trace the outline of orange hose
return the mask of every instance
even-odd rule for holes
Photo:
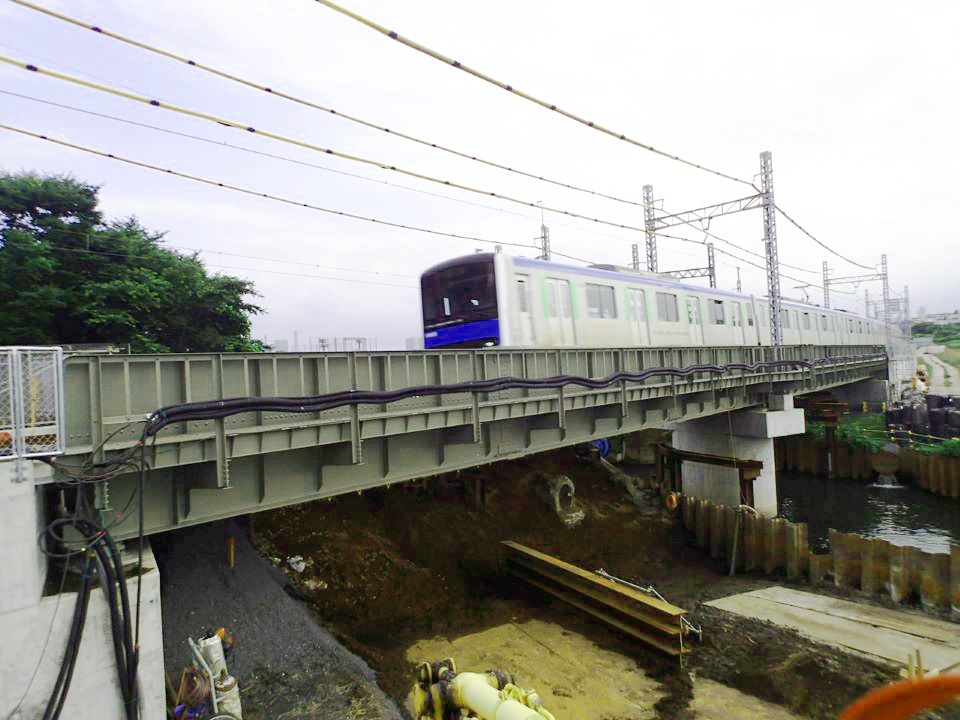
[[[953,674],[904,681],[872,690],[847,707],[840,716],[839,720],[905,720],[922,710],[936,707],[952,700],[960,695],[960,675]]]

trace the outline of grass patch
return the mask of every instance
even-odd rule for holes
[[[844,415],[840,417],[835,435],[836,441],[850,446],[861,446],[876,451],[880,450],[888,441],[886,434],[886,420],[884,414],[867,414],[865,415]],[[814,421],[807,424],[807,432],[819,440],[823,440],[825,436],[825,430],[823,421]]]
[[[956,367],[960,368],[960,350],[949,345],[944,352],[937,354],[937,357],[947,363]]]

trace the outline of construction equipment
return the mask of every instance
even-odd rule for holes
[[[446,658],[436,663],[424,662],[417,667],[417,681],[410,696],[408,709],[415,720],[446,720],[450,718],[468,717],[483,720],[555,720],[554,716],[542,706],[539,696],[535,690],[525,690],[516,685],[514,677],[496,669],[482,673],[470,672],[458,673],[454,658]]]

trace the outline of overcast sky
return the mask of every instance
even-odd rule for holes
[[[654,147],[737,177],[754,180],[762,151],[772,151],[776,202],[825,244],[870,267],[888,254],[891,288],[899,294],[909,284],[912,307],[942,312],[960,306],[957,289],[957,224],[951,215],[957,196],[960,4],[949,2],[612,2],[465,0],[342,0],[348,8],[462,63]],[[39,4],[123,35],[394,130],[537,175],[638,202],[647,183],[667,211],[678,212],[748,196],[754,191],[601,134],[403,46],[312,0],[125,0],[35,0]],[[176,249],[197,249],[210,268],[254,280],[265,312],[253,321],[259,338],[378,336],[383,348],[420,333],[417,275],[434,263],[492,245],[389,228],[210,187],[0,130],[0,170],[68,174],[101,186],[102,209],[109,219],[134,215]],[[0,122],[177,171],[358,215],[494,241],[532,244],[540,233],[540,211],[319,153],[0,64],[0,89],[205,138],[204,142],[0,94]],[[0,0],[0,54],[328,148],[465,185],[618,223],[643,226],[643,209],[531,180],[403,140],[226,80]],[[546,212],[553,250],[598,262],[629,265],[632,242],[644,243],[642,234]],[[870,272],[840,260],[777,217],[781,271],[812,284],[810,299],[820,303],[822,260],[838,278]],[[762,214],[756,210],[711,221],[709,232],[762,255]],[[733,290],[740,265],[744,292],[766,294],[764,270],[718,254],[718,286]],[[660,238],[660,270],[705,266],[705,247]],[[879,298],[880,283],[860,284],[856,296],[831,293],[835,306],[863,310],[863,290]],[[782,278],[783,294],[800,297],[799,281]],[[705,233],[688,227],[669,231],[702,242]],[[764,261],[713,239],[715,245],[762,265]],[[279,155],[307,165],[242,152],[238,147]],[[507,252],[533,257],[534,249],[505,248]]]

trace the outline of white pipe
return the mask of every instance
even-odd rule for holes
[[[468,709],[484,720],[545,720],[541,714],[513,699],[503,699],[500,692],[490,682],[496,683],[496,679],[493,675],[467,672],[462,672],[453,679],[450,688],[455,706]]]

